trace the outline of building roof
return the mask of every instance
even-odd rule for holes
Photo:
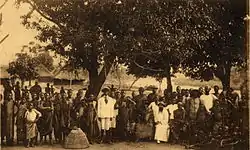
[[[76,80],[85,80],[87,78],[86,73],[85,71],[78,69],[80,70],[78,70],[75,72],[70,73],[70,72],[66,70],[62,70],[55,75],[54,78],[58,79],[62,79],[71,80],[69,79]]]
[[[53,77],[53,75],[44,65],[40,64],[40,65],[36,67],[37,73],[38,73],[40,77]]]

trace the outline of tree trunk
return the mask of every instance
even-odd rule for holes
[[[129,90],[131,90],[133,86],[140,78],[141,77],[136,77],[136,78],[132,83],[129,88]]]
[[[215,74],[220,80],[222,84],[223,88],[223,90],[228,90],[229,87],[230,89],[230,82],[231,68],[231,64],[226,62],[225,63],[220,65],[215,73]]]
[[[88,88],[86,92],[85,97],[90,95],[91,93],[92,95],[95,87],[95,83],[98,78],[98,72],[97,68],[90,68],[92,69],[88,70],[89,74],[89,83]]]
[[[100,73],[98,75],[97,68],[93,68],[93,72],[89,72],[89,87],[87,91],[86,92],[85,97],[87,97],[91,94],[92,94],[97,97],[98,96],[103,85],[106,80],[106,78],[108,74],[109,73],[112,66],[113,62],[114,59],[112,58],[108,58],[110,59],[106,59],[103,67]]]
[[[225,74],[221,81],[223,86],[223,90],[228,90],[229,87],[230,89],[230,81],[231,69],[231,65],[229,64],[228,63],[225,67]]]
[[[168,92],[172,92],[172,87],[171,76],[170,75],[166,77],[167,81],[167,90]]]
[[[172,92],[172,88],[171,75],[171,71],[170,73],[171,70],[169,62],[168,64],[165,65],[167,65],[166,68],[165,73],[167,81],[167,90],[168,92]]]

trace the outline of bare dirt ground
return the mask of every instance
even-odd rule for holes
[[[141,142],[137,143],[129,142],[120,142],[122,143],[108,144],[98,144],[90,145],[90,147],[85,150],[167,150],[184,150],[185,148],[183,146],[177,145],[166,144],[166,143],[157,144],[153,142]],[[42,150],[57,150],[64,149],[63,147],[59,145],[49,146],[44,145],[44,146],[35,147],[30,148],[26,148],[22,146],[4,147],[0,148],[3,150]]]

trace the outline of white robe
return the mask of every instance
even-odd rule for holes
[[[170,119],[174,119],[174,113],[173,112],[178,109],[178,105],[176,104],[170,104],[165,108],[169,111],[170,115]]]
[[[169,123],[169,114],[166,108],[164,108],[162,112],[159,112],[159,108],[158,111],[154,113],[155,122],[161,122],[155,126],[156,130],[155,128],[155,140],[157,140],[167,142],[169,138],[169,130],[170,132]]]
[[[211,94],[207,95],[203,95],[200,97],[201,101],[201,104],[203,104],[208,112],[210,112],[210,110],[213,106],[213,103],[215,99],[216,101],[217,97]]]

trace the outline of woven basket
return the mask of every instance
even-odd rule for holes
[[[89,142],[84,132],[79,128],[75,130],[72,130],[66,138],[65,140],[64,147],[66,149],[84,149],[89,147]]]

